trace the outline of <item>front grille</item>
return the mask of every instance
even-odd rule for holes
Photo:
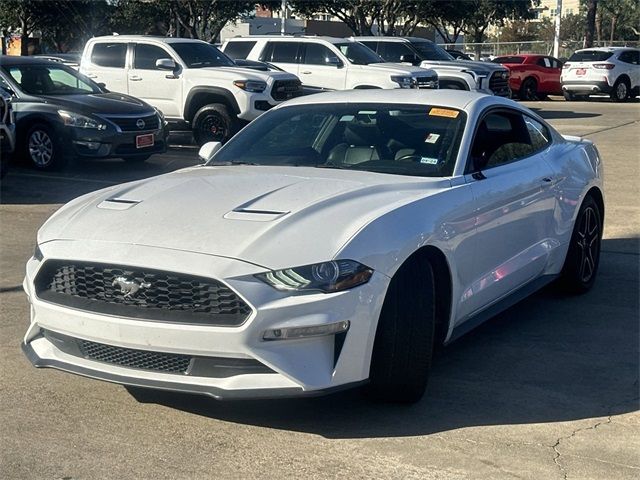
[[[493,73],[490,78],[489,84],[489,88],[494,94],[494,95],[507,97],[510,95],[509,84],[509,75],[507,71],[500,70]]]
[[[79,341],[81,351],[86,358],[97,361],[125,367],[169,373],[178,373],[185,374],[191,361],[191,357],[183,355],[162,353],[125,348],[108,345],[85,340]]]
[[[238,326],[248,318],[251,309],[236,293],[223,284],[213,279],[171,272],[124,266],[50,260],[43,265],[36,279],[36,291],[38,296],[44,300],[54,303],[94,312],[152,320],[225,326]]]
[[[418,77],[416,78],[417,82],[417,88],[420,89],[437,89],[438,87],[438,78],[437,76],[434,76],[430,77]]]
[[[271,91],[271,95],[274,100],[281,101],[287,100],[298,96],[302,95],[302,85],[300,80],[296,79],[292,79],[290,80],[279,80],[275,81]]]
[[[144,131],[157,130],[159,127],[159,117],[155,113],[150,115],[140,116],[129,116],[125,117],[109,116],[105,117],[108,121],[115,123],[123,132],[136,131]],[[139,120],[143,122],[138,125]]]
[[[195,356],[135,349],[115,346],[77,338],[49,330],[41,330],[44,337],[59,350],[72,356],[129,368],[192,376],[215,378],[226,378],[239,375],[254,374],[272,374],[276,372],[256,359],[250,358],[238,358]]]

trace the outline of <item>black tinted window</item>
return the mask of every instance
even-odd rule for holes
[[[249,53],[255,45],[257,43],[254,41],[229,41],[224,49],[224,53],[233,59],[246,59]]]
[[[179,56],[188,68],[199,68],[223,66],[235,66],[235,64],[229,57],[212,45],[202,42],[176,42],[171,44],[171,46]]]
[[[91,58],[92,63],[99,66],[117,68],[124,68],[127,48],[127,44],[123,43],[96,43],[93,48]]]
[[[272,42],[271,58],[266,61],[285,63],[297,63],[298,42]]]
[[[638,63],[639,52],[631,51],[625,51],[627,52],[622,52],[619,57],[619,60],[626,63],[633,64],[637,65]]]
[[[611,52],[596,50],[586,50],[584,51],[575,52],[569,59],[570,62],[594,62],[603,61],[608,59],[614,54]]]
[[[330,50],[326,47],[322,45],[314,43],[307,43],[306,45],[304,62],[305,64],[322,65],[327,65],[330,59],[337,61],[337,55]]]
[[[362,41],[359,43],[361,43],[375,52],[377,49],[379,45],[379,43],[375,41]]]
[[[522,64],[524,61],[524,57],[514,56],[505,56],[503,57],[499,57],[492,60],[493,63],[506,64]]]
[[[138,69],[155,70],[157,69],[156,65],[156,61],[160,59],[171,59],[171,56],[163,49],[157,46],[142,44],[136,44],[135,49],[134,68]]]
[[[386,61],[393,62],[400,62],[403,55],[416,55],[407,45],[399,42],[384,42],[381,46],[381,50],[380,54]]]
[[[546,147],[550,141],[550,135],[548,129],[538,121],[516,112],[494,112],[484,117],[478,127],[471,151],[474,169],[481,169],[490,168],[511,162],[528,156]]]

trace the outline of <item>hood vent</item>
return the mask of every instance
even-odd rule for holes
[[[120,198],[111,198],[103,201],[97,205],[98,208],[114,210],[125,210],[130,208],[142,202],[139,200],[131,200]]]
[[[288,211],[283,211],[259,209],[245,208],[240,207],[231,211],[224,215],[225,219],[266,222],[275,220],[291,212]]]

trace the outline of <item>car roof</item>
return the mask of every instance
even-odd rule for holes
[[[249,36],[239,36],[226,39],[228,41],[266,39],[280,41],[304,41],[319,40],[334,44],[337,43],[342,43],[350,41],[355,41],[348,38],[334,37],[326,36],[304,35],[251,35]]]
[[[358,90],[349,90],[335,91],[298,97],[288,101],[284,105],[318,104],[327,103],[376,103],[407,104],[421,104],[453,108],[463,110],[470,104],[483,99],[494,99],[496,105],[512,106],[517,104],[510,100],[475,92],[454,90],[404,89],[360,89]]]
[[[424,42],[433,43],[433,41],[427,38],[415,37],[407,36],[409,37],[400,37],[378,36],[352,36],[351,38],[357,41],[365,40],[369,40],[389,42]]]
[[[0,65],[6,66],[21,65],[50,65],[59,66],[62,64],[60,62],[56,62],[42,57],[22,56],[18,56],[0,55]]]
[[[640,50],[638,48],[630,47],[590,47],[592,48],[588,48],[576,50],[576,53],[580,52],[591,51],[597,51],[612,52],[623,51],[627,50],[634,51]]]
[[[185,43],[189,42],[208,43],[202,40],[187,38],[170,37],[147,35],[109,35],[105,36],[93,37],[89,42],[106,41],[113,41],[132,42],[141,41],[141,40],[168,44],[175,43]]]

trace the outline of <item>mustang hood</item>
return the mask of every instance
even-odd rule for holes
[[[304,262],[329,260],[365,224],[395,207],[449,185],[448,180],[417,178],[351,171],[298,167],[221,166],[217,167],[196,167],[141,181],[109,188],[80,197],[61,209],[43,226],[38,236],[39,243],[55,240],[91,240],[101,242],[136,244],[203,253],[239,259],[269,268],[282,268]],[[275,259],[285,260],[282,265],[274,264]]]

